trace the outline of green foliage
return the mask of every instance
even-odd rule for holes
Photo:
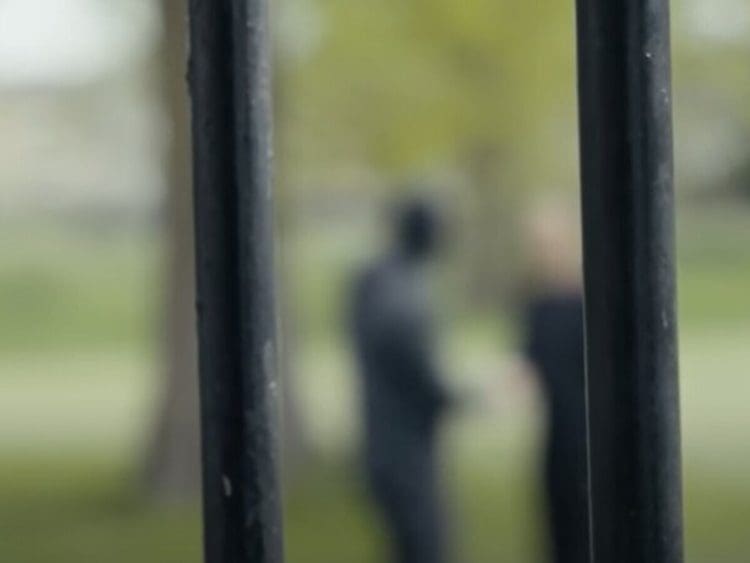
[[[539,141],[550,124],[564,115],[574,116],[573,26],[572,3],[543,4],[526,2],[391,0],[369,3],[344,0],[309,2],[309,9],[319,9],[324,26],[319,44],[301,64],[282,60],[288,113],[282,130],[293,147],[289,158],[302,177],[345,164],[396,174],[429,168],[465,170],[473,151],[488,150],[502,158],[506,176],[530,176],[539,181],[539,167],[532,164],[542,159]]]

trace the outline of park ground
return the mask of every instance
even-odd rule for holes
[[[200,522],[198,506],[155,507],[139,494],[138,467],[157,395],[155,329],[158,311],[159,250],[156,233],[102,234],[50,223],[43,225],[5,225],[0,234],[0,433],[0,560],[12,563],[120,562],[189,563],[200,561]],[[750,552],[750,409],[746,406],[750,391],[750,225],[747,208],[738,207],[684,212],[679,225],[680,318],[687,556],[689,563],[746,563]],[[368,563],[382,560],[382,536],[356,476],[351,431],[355,401],[346,356],[331,334],[310,334],[300,348],[300,364],[306,366],[300,380],[305,415],[319,459],[301,470],[286,491],[286,528],[290,563]],[[451,424],[446,441],[447,471],[457,517],[456,540],[465,563],[541,561],[534,462],[539,426],[537,403],[526,394],[497,413],[463,415]],[[448,362],[458,372],[486,372],[502,362],[513,346],[512,330],[480,319],[465,323],[452,340]],[[328,269],[309,265],[310,288],[325,287],[320,275]],[[318,244],[323,248],[339,234],[320,228]]]

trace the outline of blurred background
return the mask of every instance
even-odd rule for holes
[[[184,6],[182,0],[1,0],[0,5],[0,515],[0,558],[14,563],[84,561],[187,563],[200,560],[188,125],[184,81]],[[418,179],[436,187],[433,196],[451,210],[453,242],[441,276],[445,374],[462,384],[500,373],[519,343],[517,312],[525,278],[521,218],[541,200],[576,204],[578,187],[573,2],[466,0],[282,0],[274,1],[277,221],[280,238],[279,281],[282,297],[286,519],[289,562],[381,562],[384,535],[355,470],[358,432],[357,382],[345,332],[346,297],[354,272],[381,250],[384,212],[405,183]],[[746,517],[750,514],[749,379],[750,297],[750,4],[742,0],[673,0],[673,14],[681,361],[688,562],[741,563],[750,551]],[[540,561],[539,499],[536,478],[541,413],[536,393],[519,388],[497,413],[465,414],[449,422],[444,445],[463,562]]]

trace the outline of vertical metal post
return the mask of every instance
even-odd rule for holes
[[[271,121],[266,0],[190,0],[190,81],[192,96],[198,309],[199,323],[205,559],[207,563],[279,563],[283,560],[276,444],[275,316],[273,272],[273,239],[271,215]]]
[[[669,15],[668,0],[578,0],[579,82],[586,297],[587,375],[593,552],[595,563],[676,563],[682,561],[681,484],[675,298]]]

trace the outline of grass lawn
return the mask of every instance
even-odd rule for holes
[[[120,562],[197,563],[200,559],[200,522],[197,506],[154,507],[139,495],[136,483],[138,455],[149,427],[156,386],[153,338],[156,318],[158,248],[149,235],[94,236],[52,226],[28,228],[2,227],[0,273],[0,561],[12,563]],[[750,515],[750,414],[748,410],[750,349],[750,225],[741,209],[686,215],[680,225],[681,355],[688,561],[694,563],[747,563],[750,550],[747,519]],[[308,424],[323,461],[305,468],[297,482],[287,489],[286,527],[289,559],[292,563],[374,563],[383,559],[382,533],[353,470],[354,402],[346,355],[328,340],[326,346],[304,346],[300,364],[307,366],[300,383]],[[534,465],[539,416],[532,396],[513,401],[502,413],[462,416],[451,427],[445,445],[450,458],[446,466],[457,519],[456,542],[464,563],[541,561]],[[481,327],[460,333],[448,362],[460,372],[487,373],[505,354],[493,329]],[[325,267],[311,263],[317,280]],[[314,314],[335,318],[335,309]],[[320,244],[338,234],[323,232]]]

